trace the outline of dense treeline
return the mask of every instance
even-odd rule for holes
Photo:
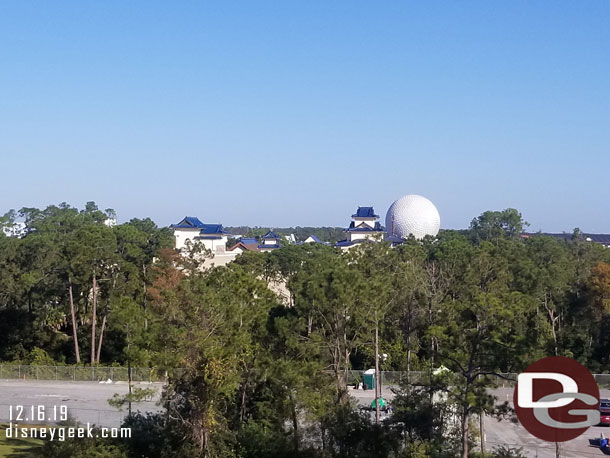
[[[344,228],[338,227],[307,227],[295,226],[297,227],[277,228],[273,228],[273,231],[279,235],[289,236],[293,233],[297,241],[303,241],[312,235],[318,237],[321,241],[333,243],[345,239],[345,235]],[[224,228],[231,234],[241,235],[249,237],[259,237],[265,234],[271,228],[242,226],[226,227]]]
[[[595,372],[607,372],[610,345],[607,333],[610,299],[610,249],[581,240],[578,230],[569,242],[541,236],[522,239],[523,220],[517,211],[486,212],[472,222],[469,232],[443,231],[436,239],[410,240],[395,248],[383,243],[364,243],[344,254],[323,244],[288,246],[270,253],[245,252],[227,266],[202,271],[197,255],[182,256],[171,249],[171,235],[148,220],[135,220],[112,228],[103,224],[108,215],[90,203],[82,212],[64,205],[43,210],[22,209],[28,231],[23,239],[0,237],[0,312],[1,316],[0,358],[25,359],[38,347],[52,358],[72,362],[91,363],[126,363],[167,368],[170,380],[162,396],[166,414],[146,417],[132,415],[127,421],[137,432],[133,441],[47,444],[42,456],[82,456],[92,456],[94,448],[100,456],[153,457],[469,457],[477,437],[471,421],[480,414],[505,415],[506,409],[496,406],[486,390],[493,385],[493,373],[518,371],[534,360],[545,355],[564,355],[578,359]],[[347,370],[375,367],[374,336],[378,335],[379,351],[388,355],[381,369],[429,374],[412,385],[408,376],[394,403],[394,413],[380,424],[354,407],[347,388]],[[282,302],[269,286],[284,283],[290,295],[289,305]],[[514,452],[499,450],[488,456],[519,456]]]
[[[18,212],[11,211],[0,220],[3,226],[10,227],[20,217],[25,224],[25,236],[19,238],[6,236],[0,232],[0,359],[6,361],[46,359],[69,363],[125,362],[126,334],[121,323],[131,304],[137,304],[143,316],[142,323],[147,323],[147,287],[152,283],[151,266],[160,249],[173,247],[173,237],[167,229],[160,229],[149,219],[133,219],[128,223],[113,227],[107,224],[114,215],[112,210],[101,211],[91,202],[81,211],[64,203],[41,210],[33,208],[23,208]]]

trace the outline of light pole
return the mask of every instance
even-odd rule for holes
[[[376,331],[376,339],[375,352],[376,356],[375,363],[375,411],[376,423],[379,424],[380,420],[380,402],[382,398],[382,376],[380,368],[380,361],[382,363],[386,361],[388,355],[385,353],[379,355],[378,348],[378,335]]]
[[[380,398],[382,398],[382,377],[383,365],[379,373],[379,388]],[[387,360],[388,356],[386,353],[384,353],[379,355],[382,365]]]
[[[380,407],[379,403],[380,393],[380,377],[379,362],[380,358],[379,351],[379,332],[378,334],[379,323],[377,317],[377,312],[375,312],[375,343],[374,341],[375,349],[375,414],[376,424],[379,424],[380,420]]]

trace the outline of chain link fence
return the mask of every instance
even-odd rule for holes
[[[93,366],[89,367],[81,366],[49,366],[27,365],[0,364],[0,379],[38,380],[75,381],[103,381],[107,380],[118,381],[129,381],[129,373],[131,370],[131,380],[135,382],[163,382],[167,380],[168,373],[166,370],[158,369],[131,367],[131,369],[126,367],[113,367]]]
[[[57,366],[35,365],[0,364],[0,379],[76,381],[104,381],[109,379],[113,381],[128,381],[130,369],[126,367],[86,366]],[[429,372],[421,371],[380,371],[382,385],[399,385],[408,383],[416,385],[426,384],[429,378]],[[164,369],[131,367],[131,379],[135,382],[165,382],[170,371]],[[502,373],[489,376],[493,379],[498,387],[513,387],[517,379],[517,373]],[[347,385],[356,385],[363,382],[363,370],[350,370],[345,373]],[[610,389],[610,374],[593,374],[600,388]],[[181,369],[172,369],[171,373],[175,374]]]
[[[430,372],[420,371],[380,371],[380,380],[382,384],[386,386],[391,385],[402,385],[408,383],[415,385],[423,385],[427,383],[430,376]],[[512,387],[516,384],[518,373],[497,373],[499,374],[489,376],[495,383],[498,387],[507,388]],[[345,376],[347,385],[356,385],[363,382],[363,377],[364,371],[360,370],[351,370],[346,372]],[[610,374],[592,374],[601,389],[610,389]]]
[[[547,445],[538,445],[488,442],[486,444],[486,450],[489,451],[502,447],[505,449],[513,449],[520,450],[521,454],[530,458],[590,458],[599,457],[605,454],[598,450],[589,452],[587,451],[572,449],[569,445],[559,444],[559,448],[557,450],[554,443],[550,443]]]
[[[96,409],[90,408],[70,407],[68,411],[69,413],[68,420],[77,422],[81,425],[86,425],[87,423],[101,427],[120,427],[123,423],[129,412],[113,409]],[[29,425],[56,425],[61,423],[59,414],[54,418],[46,418],[42,420],[37,420],[36,417],[31,418],[28,416],[26,421],[16,421],[15,416],[18,415],[14,412],[12,418],[8,411],[14,405],[2,403],[0,406],[0,423],[21,423]],[[47,415],[53,415],[53,405],[47,405],[46,409]],[[30,406],[25,406],[26,409],[24,415],[29,415]],[[155,411],[158,409],[152,408],[144,411]]]

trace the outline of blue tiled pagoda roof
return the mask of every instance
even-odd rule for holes
[[[365,224],[361,224],[357,226],[356,227],[355,222],[352,221],[350,225],[346,230],[346,231],[351,232],[369,232],[382,231],[384,230],[380,223],[376,221],[373,228]]]
[[[351,216],[354,218],[360,217],[361,218],[379,218],[379,215],[376,215],[373,207],[358,207],[357,212]]]
[[[337,247],[348,247],[354,245],[355,243],[351,241],[347,240],[341,240],[343,241],[339,241],[334,245]]]
[[[226,233],[223,229],[222,225],[220,224],[203,224],[200,234],[204,235],[207,234],[224,234]]]
[[[170,228],[180,228],[191,229],[202,228],[206,225],[200,221],[197,217],[191,217],[187,216],[184,218],[179,223],[170,225]]]
[[[206,224],[202,222],[196,217],[189,217],[187,216],[181,221],[177,224],[172,224],[169,228],[178,229],[198,229],[200,230],[198,238],[211,238],[207,236],[219,236],[227,234],[223,229],[222,224]]]
[[[268,231],[265,235],[262,236],[262,239],[280,239],[280,236],[279,236],[272,231]]]
[[[399,244],[404,242],[405,241],[401,238],[392,234],[383,239],[385,240],[383,241],[389,242],[393,244]]]
[[[357,240],[351,240],[353,241],[348,240],[344,240],[340,241],[335,244],[335,247],[349,247],[357,244],[364,243],[374,243],[369,239],[359,239]]]
[[[262,244],[258,245],[258,248],[261,249],[274,249],[281,248],[281,245],[278,243],[274,244]]]

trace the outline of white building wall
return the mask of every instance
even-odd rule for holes
[[[240,254],[246,251],[246,250],[244,247],[240,246],[236,246],[236,247],[230,250],[227,250],[227,253],[235,253]]]
[[[352,241],[357,240],[362,240],[367,238],[365,233],[351,232],[349,232],[348,235],[348,239]]]
[[[364,223],[366,225],[371,228],[375,228],[374,227],[376,220],[372,219],[367,220],[358,218],[355,218],[354,221],[355,226],[358,226]]]
[[[349,232],[348,235],[348,240],[354,241],[357,240],[374,239],[380,235],[381,233],[380,231],[377,231],[373,232]]]
[[[187,240],[191,240],[191,243],[195,242],[195,237],[199,236],[200,229],[174,229],[175,245],[176,249],[180,250],[185,248]],[[219,239],[202,239],[196,240],[204,245],[205,248],[213,252],[225,250],[228,239],[228,236],[224,235]]]
[[[199,234],[200,230],[194,229],[174,229],[175,244],[175,248],[179,250],[184,248],[187,240],[193,240],[193,238]]]

